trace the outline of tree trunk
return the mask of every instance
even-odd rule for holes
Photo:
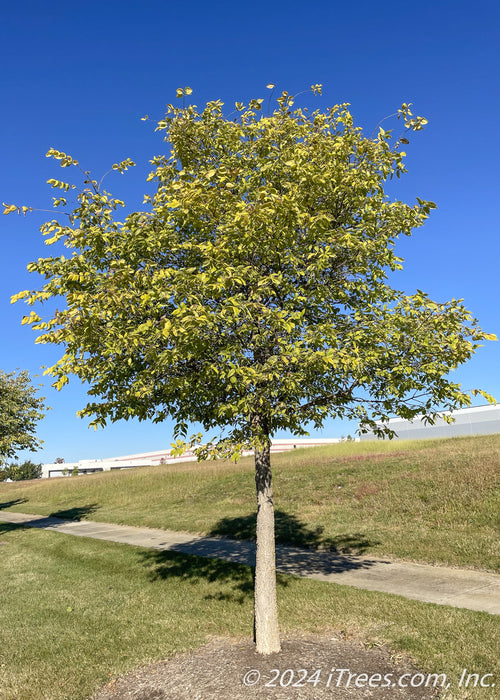
[[[270,441],[260,448],[255,448],[255,473],[257,497],[257,535],[254,604],[255,617],[254,621],[256,649],[259,654],[272,654],[280,651],[276,589],[275,535],[274,516],[274,509],[271,479],[270,450]]]

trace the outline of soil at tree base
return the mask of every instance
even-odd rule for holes
[[[410,663],[381,646],[366,648],[362,642],[339,639],[330,634],[284,638],[281,653],[265,656],[257,654],[253,643],[248,640],[215,639],[195,652],[182,654],[137,670],[112,681],[94,695],[91,700],[239,700],[259,698],[275,698],[281,700],[322,700],[328,698],[373,698],[377,700],[428,700],[438,697],[438,690],[433,687],[398,687],[398,680],[405,674],[404,684],[409,685],[411,677],[415,675],[415,686],[429,675],[420,671]],[[368,682],[361,677],[361,687],[355,687],[355,676],[347,685],[348,673],[344,672],[339,684],[339,669],[347,669],[352,674],[365,674],[372,679],[372,685],[388,685],[383,676],[390,673],[391,687],[369,687]],[[318,683],[306,681],[319,669]],[[244,685],[244,677],[254,685]],[[273,686],[265,686],[274,680]]]

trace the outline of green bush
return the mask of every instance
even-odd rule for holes
[[[22,463],[23,464],[12,463],[0,470],[0,480],[6,481],[5,480],[10,479],[13,481],[17,481],[42,478],[42,464],[36,464],[28,460]]]

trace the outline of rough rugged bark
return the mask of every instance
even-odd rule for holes
[[[257,496],[257,537],[254,602],[255,618],[255,639],[257,652],[263,654],[275,653],[280,651],[280,644],[278,624],[276,586],[274,507],[271,480],[270,449],[270,443],[255,450],[255,473]]]

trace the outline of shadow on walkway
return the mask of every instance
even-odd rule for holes
[[[41,515],[35,519],[31,515],[26,522],[20,522],[15,524],[15,528],[35,528],[39,529],[54,528],[65,524],[65,522],[78,522],[97,511],[101,507],[97,504],[87,504],[89,505],[63,510],[55,511],[47,516]],[[28,500],[24,498],[6,503],[0,503],[0,510],[6,508],[26,502]]]
[[[362,555],[372,546],[379,544],[377,540],[371,540],[361,533],[355,533],[333,537],[324,536],[324,527],[320,526],[312,529],[294,515],[281,510],[275,510],[275,535],[277,544],[287,545],[304,548],[346,554]],[[246,516],[234,518],[222,518],[208,534],[214,537],[225,537],[239,540],[256,541],[256,512]]]
[[[255,542],[236,538],[241,537],[255,538],[255,514],[245,517],[221,519],[206,538],[197,537],[169,545],[169,552],[149,550],[141,553],[141,560],[150,570],[152,579],[174,576],[196,579],[202,577],[212,580],[219,578],[235,581],[235,588],[244,595],[252,594],[253,584],[246,570],[236,565],[255,566]],[[360,553],[375,543],[361,534],[345,535],[334,538],[323,538],[321,528],[312,530],[294,516],[281,511],[276,511],[276,536],[279,541],[293,541],[303,546],[277,544],[276,549],[276,563],[278,574],[278,585],[287,586],[287,579],[279,575],[284,573],[305,576],[327,576],[333,573],[366,569],[381,561],[358,557]],[[170,552],[175,552],[183,558],[172,559]],[[311,547],[321,547],[319,551]]]
[[[500,576],[493,573],[363,557],[352,553],[372,544],[365,536],[358,534],[326,539],[316,530],[312,531],[296,519],[281,512],[279,517],[289,530],[295,529],[299,538],[310,544],[318,543],[321,548],[327,541],[332,549],[307,549],[280,544],[275,548],[279,587],[289,585],[289,580],[280,574],[290,574],[318,579],[385,593],[390,593],[412,599],[500,615]],[[255,543],[251,541],[228,539],[213,535],[220,532],[248,531],[255,516],[236,519],[236,524],[225,518],[212,529],[212,536],[203,537],[160,529],[116,525],[88,520],[71,520],[4,511],[0,513],[0,521],[5,520],[8,524],[0,526],[0,533],[33,527],[75,536],[86,537],[136,546],[140,564],[146,568],[151,580],[175,577],[196,583],[201,580],[230,584],[219,587],[218,592],[206,597],[216,600],[232,600],[242,603],[251,595],[253,587],[251,567],[255,564]],[[82,517],[96,508],[95,503],[69,511],[74,516]]]
[[[141,562],[148,570],[152,580],[174,577],[196,581],[203,578],[209,581],[221,580],[232,583],[231,599],[242,601],[253,591],[253,573],[248,567],[255,567],[256,544],[248,539],[234,539],[240,537],[255,538],[255,514],[232,519],[223,517],[212,529],[208,536],[203,537],[163,530],[99,523],[84,519],[99,508],[98,504],[93,504],[53,512],[48,516],[16,516],[22,520],[15,527],[44,529],[145,547],[139,556]],[[276,514],[276,534],[278,542],[294,542],[293,546],[282,544],[276,545],[276,566],[278,574],[278,585],[287,586],[287,579],[279,574],[290,574],[307,577],[324,578],[330,575],[369,569],[382,562],[359,555],[375,543],[360,533],[329,538],[323,536],[323,528],[310,529],[294,515],[278,510]]]

